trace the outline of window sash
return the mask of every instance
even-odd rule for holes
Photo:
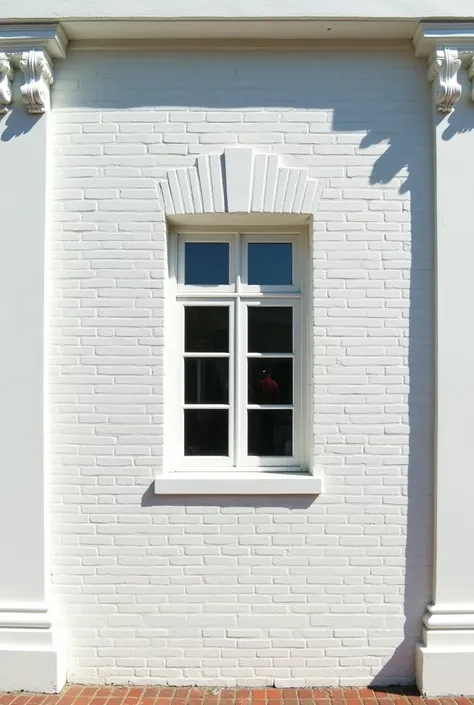
[[[236,425],[235,410],[235,376],[233,372],[235,365],[235,300],[229,298],[217,300],[211,296],[191,300],[181,299],[178,308],[179,314],[177,318],[179,362],[178,369],[178,381],[177,388],[179,403],[179,412],[176,419],[178,435],[181,451],[181,466],[200,466],[205,465],[221,467],[232,467],[235,450],[232,429]],[[185,353],[185,310],[186,306],[224,306],[229,308],[229,353]],[[229,359],[229,393],[228,404],[185,404],[185,359],[189,357],[223,357]],[[184,446],[185,440],[184,409],[228,409],[228,456],[186,456]]]
[[[171,385],[176,391],[172,426],[179,448],[174,447],[174,466],[197,470],[227,468],[247,470],[281,468],[298,470],[302,466],[303,443],[302,419],[304,406],[302,369],[303,365],[301,269],[302,234],[266,231],[262,234],[253,232],[221,232],[175,234],[170,254],[170,283],[175,282],[174,295],[176,305],[174,318],[177,331],[174,349],[176,355],[173,361],[177,385]],[[250,306],[291,306],[293,310],[293,353],[262,353],[248,352],[248,334],[247,313]],[[185,456],[184,439],[184,409],[228,409],[229,456]],[[220,306],[229,306],[229,352],[184,352],[184,312],[186,306]],[[193,357],[229,359],[229,404],[186,404],[184,393],[184,360]],[[248,359],[291,359],[293,363],[293,391],[292,404],[272,405],[253,404],[248,402]],[[248,456],[248,410],[292,410],[292,456]],[[248,266],[246,247],[249,242],[273,243],[278,242],[292,242],[293,285],[278,287],[250,286],[246,285]],[[229,242],[229,264],[230,284],[205,287],[184,284],[184,244],[189,241],[200,242]]]

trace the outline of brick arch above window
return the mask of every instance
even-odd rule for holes
[[[198,156],[194,166],[168,170],[166,179],[159,181],[165,214],[172,215],[210,213],[262,213],[311,214],[315,213],[320,195],[319,183],[309,175],[309,169],[283,165],[281,156],[259,153],[252,148],[242,147],[225,148],[223,153]]]

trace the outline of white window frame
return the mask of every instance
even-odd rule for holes
[[[170,345],[170,372],[175,392],[170,400],[170,421],[168,428],[173,430],[173,456],[171,460],[173,471],[226,471],[235,470],[246,472],[283,470],[287,472],[307,470],[307,431],[305,422],[305,411],[307,407],[305,373],[309,361],[306,354],[308,341],[304,334],[304,320],[308,309],[305,259],[309,253],[308,231],[306,227],[206,227],[202,229],[182,226],[169,234],[169,282],[170,312],[175,322],[172,341],[168,341]],[[275,353],[274,357],[293,357],[293,456],[266,457],[248,456],[247,451],[247,408],[260,408],[247,402],[247,357],[260,357],[261,355],[247,352],[247,310],[249,306],[268,306],[293,306],[293,353],[288,355]],[[229,456],[184,456],[184,408],[199,408],[199,405],[184,405],[184,360],[188,353],[184,354],[184,307],[192,305],[229,305],[230,341],[229,346],[229,364]],[[246,283],[248,267],[245,244],[255,242],[291,242],[293,249],[293,284],[289,286],[250,286]],[[186,242],[229,242],[229,254],[230,284],[211,287],[184,285],[184,248]],[[206,405],[205,408],[227,408],[227,405]],[[220,354],[208,353],[207,357],[216,357]]]

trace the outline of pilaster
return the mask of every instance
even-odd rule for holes
[[[48,49],[57,57],[64,55],[65,42],[57,38],[62,35],[51,26],[39,26],[38,30],[0,26],[0,162],[2,166],[2,256],[0,260],[0,299],[2,340],[0,374],[0,446],[2,450],[2,467],[0,478],[0,690],[59,691],[65,682],[64,648],[53,618],[49,588],[48,548],[49,542],[47,472],[44,444],[45,433],[44,362],[45,336],[45,248],[48,224],[48,171],[49,89],[52,82],[52,59]]]
[[[474,258],[474,241],[471,222],[472,186],[471,158],[474,154],[474,112],[470,83],[474,53],[474,24],[421,25],[415,38],[416,55],[429,58],[428,78],[434,83],[432,112],[436,266],[436,318],[435,495],[434,563],[432,600],[423,619],[422,640],[416,651],[417,684],[423,693],[431,695],[458,695],[474,692],[474,513],[471,506],[474,493],[474,474],[470,466],[474,451],[474,376],[473,372],[474,324],[472,309],[474,298],[474,278],[471,271]]]

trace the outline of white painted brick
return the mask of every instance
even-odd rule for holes
[[[69,645],[68,679],[75,682],[279,686],[407,683],[413,680],[412,661],[394,656],[398,646],[413,650],[423,607],[430,597],[431,289],[433,252],[430,225],[430,161],[425,112],[429,101],[424,66],[403,50],[389,52],[287,53],[164,54],[133,55],[73,51],[58,67],[54,90],[54,203],[48,265],[50,282],[49,419],[51,431],[52,583]],[[220,154],[226,144],[249,144],[303,166],[323,185],[313,242],[313,315],[314,456],[325,472],[324,493],[311,503],[299,498],[154,498],[149,489],[163,462],[163,336],[165,264],[164,217],[157,196],[157,181],[169,169],[193,165],[199,154]],[[404,590],[414,606],[404,616]],[[426,490],[410,495],[411,482]],[[399,95],[409,96],[400,109]]]

